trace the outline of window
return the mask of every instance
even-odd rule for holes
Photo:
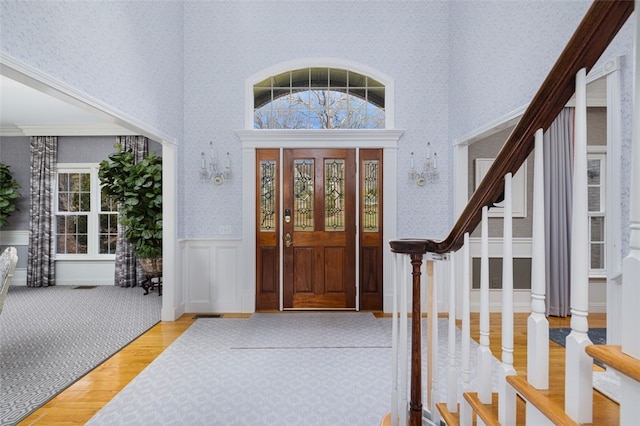
[[[259,129],[368,129],[385,128],[385,88],[383,84],[370,77],[349,70],[333,68],[303,68],[296,70],[288,71],[268,78],[254,85],[254,128]]]
[[[605,222],[605,176],[606,178],[605,169],[606,159],[605,154],[598,154],[590,153],[588,157],[587,171],[588,177],[588,205],[589,227],[589,239],[590,273],[593,275],[604,275],[606,267],[605,249],[606,245]]]
[[[78,255],[89,257],[103,257],[114,258],[117,235],[117,208],[114,201],[109,197],[101,193],[98,175],[98,164],[58,164],[57,177],[57,191],[54,201],[56,236],[56,252],[59,257],[74,257]]]

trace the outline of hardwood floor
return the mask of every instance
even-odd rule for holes
[[[18,425],[80,425],[84,424],[134,378],[195,321],[195,314],[186,314],[174,322],[161,322],[109,359],[26,418]],[[550,395],[556,401],[563,404],[564,396],[564,347],[550,342]],[[526,320],[529,314],[516,314],[514,329],[514,361],[516,370],[520,374],[526,371]],[[600,394],[594,391],[594,424],[603,425],[617,425],[619,421],[619,406]],[[500,340],[501,327],[499,314],[491,314],[491,349],[499,359],[501,351]],[[591,314],[589,318],[590,327],[606,327],[606,316],[602,314]],[[550,327],[568,327],[571,319],[550,318]],[[471,321],[473,338],[477,339],[479,322],[477,315],[473,315]],[[225,317],[246,317],[246,315],[225,315]]]

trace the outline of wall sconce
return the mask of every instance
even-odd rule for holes
[[[200,178],[203,181],[209,181],[214,183],[217,185],[221,185],[226,180],[231,179],[232,173],[231,174],[230,156],[229,152],[226,152],[226,157],[224,167],[222,170],[218,166],[216,154],[212,141],[210,144],[210,157],[208,165],[207,160],[204,152],[201,153]]]
[[[416,171],[415,166],[414,153],[411,152],[410,168],[409,175],[410,179],[414,181],[418,186],[422,186],[426,183],[436,183],[439,178],[439,174],[437,166],[437,153],[435,152],[431,156],[431,146],[429,141],[427,144],[427,152],[425,161],[421,172]]]

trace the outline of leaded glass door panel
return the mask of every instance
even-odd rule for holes
[[[355,216],[355,151],[351,149],[286,149],[283,156],[283,240],[283,308],[288,309],[328,309],[355,308],[355,239],[356,235]]]

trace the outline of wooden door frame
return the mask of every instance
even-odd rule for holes
[[[383,189],[385,194],[395,194],[397,181],[397,154],[398,142],[403,133],[403,130],[387,130],[383,129],[359,130],[336,130],[240,130],[236,132],[242,143],[243,160],[242,165],[243,191],[243,227],[242,252],[246,267],[241,292],[241,312],[255,312],[256,292],[256,203],[255,199],[256,183],[256,149],[265,148],[348,148],[355,149],[366,148],[383,150]],[[395,202],[384,202],[383,218],[384,240],[396,238],[397,230],[397,214]],[[392,282],[392,259],[390,251],[385,250],[383,262],[384,282]],[[391,311],[391,293],[385,288],[383,292],[383,308],[385,312]],[[356,310],[359,310],[359,298],[356,297]]]

